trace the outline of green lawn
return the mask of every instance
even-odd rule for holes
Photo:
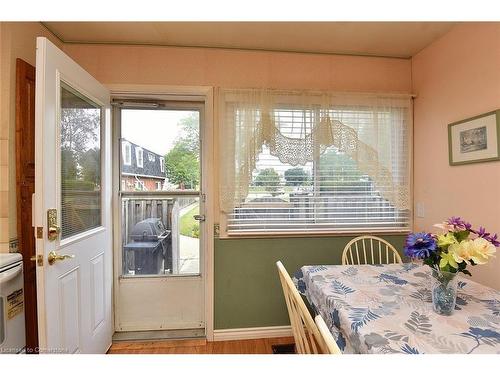
[[[199,213],[199,205],[196,205],[191,209],[184,214],[180,219],[180,234],[185,236],[199,238],[199,222],[193,218],[194,215]]]

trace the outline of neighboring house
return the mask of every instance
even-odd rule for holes
[[[125,139],[121,141],[122,149],[122,172],[121,187],[122,191],[154,191],[163,190],[166,178],[164,161],[164,157]]]

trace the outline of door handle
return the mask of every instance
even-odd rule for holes
[[[59,261],[67,259],[73,258],[76,256],[72,255],[65,255],[67,254],[62,255],[58,255],[55,251],[51,251],[48,255],[48,261],[49,265],[53,265],[56,261]]]
[[[205,215],[203,215],[197,214],[193,216],[194,219],[198,221],[205,221],[206,217],[205,219]]]

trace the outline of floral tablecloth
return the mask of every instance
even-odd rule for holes
[[[450,316],[441,316],[433,311],[431,301],[429,267],[410,263],[406,264],[348,266],[333,266],[327,265],[305,266],[298,270],[294,276],[294,282],[300,293],[306,296],[311,305],[324,319],[343,353],[406,353],[410,354],[431,353],[500,353],[500,292],[459,276],[457,302],[454,314]]]

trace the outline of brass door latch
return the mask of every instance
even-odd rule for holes
[[[57,217],[57,210],[55,209],[48,209],[47,212],[47,225],[48,229],[47,232],[47,236],[49,241],[54,241],[58,239],[60,231],[60,228],[58,224]]]
[[[31,262],[32,261],[36,261],[37,262],[37,266],[43,266],[43,255],[37,255],[30,257]]]

